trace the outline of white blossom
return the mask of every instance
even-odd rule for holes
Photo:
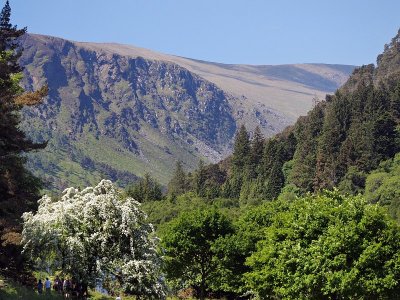
[[[103,180],[96,186],[86,188],[81,191],[72,187],[64,190],[61,200],[55,201],[46,195],[38,201],[39,205],[37,213],[28,212],[23,215],[24,224],[23,237],[24,252],[40,265],[46,265],[82,279],[94,284],[96,279],[110,274],[119,281],[123,289],[133,294],[156,298],[165,298],[164,285],[160,280],[161,276],[160,269],[161,261],[156,250],[156,244],[158,240],[155,236],[153,226],[146,222],[147,215],[140,209],[140,203],[131,198],[123,198],[111,181]]]

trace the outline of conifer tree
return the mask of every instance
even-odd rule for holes
[[[315,107],[308,115],[307,117],[300,117],[296,125],[297,126],[296,133],[296,139],[298,142],[293,158],[294,162],[292,171],[290,176],[289,181],[297,186],[302,192],[313,191],[316,168],[316,157],[318,136],[319,137],[322,129],[324,114],[324,101]]]
[[[252,179],[256,178],[258,173],[259,165],[261,162],[263,156],[264,144],[264,138],[259,127],[257,126],[254,131],[253,136],[250,143],[249,167],[249,169],[248,173],[250,178]]]
[[[246,128],[243,124],[237,133],[235,137],[234,146],[233,152],[231,160],[231,173],[230,177],[223,187],[223,196],[230,198],[239,198],[241,191],[241,189],[244,179],[247,179],[247,174],[244,174],[248,171],[250,152],[250,145],[249,134]]]
[[[203,161],[201,160],[200,159],[198,166],[198,167],[194,175],[194,181],[193,186],[194,184],[194,189],[195,193],[199,196],[204,196],[205,194],[205,187],[206,179],[205,166]]]
[[[245,168],[249,161],[250,145],[249,134],[245,126],[243,125],[242,125],[236,135],[234,144],[234,148],[232,158],[232,162],[233,172],[241,172]]]
[[[0,237],[0,268],[2,263],[2,256],[8,256],[10,251],[15,254],[17,249],[9,248],[18,244],[22,213],[35,208],[40,185],[40,181],[27,170],[24,165],[26,158],[21,154],[37,149],[44,148],[47,143],[33,143],[19,127],[20,121],[20,110],[25,105],[34,105],[40,102],[43,96],[47,95],[47,86],[35,92],[25,93],[19,85],[19,81],[22,77],[22,70],[17,61],[23,52],[18,43],[19,38],[25,33],[26,29],[18,29],[10,23],[11,10],[8,0],[0,13]],[[6,257],[6,263],[12,263],[10,257]]]
[[[170,181],[168,185],[168,194],[172,195],[173,196],[177,196],[182,194],[188,191],[188,182],[187,177],[183,169],[181,161],[177,161],[175,169],[174,174]]]
[[[126,193],[129,197],[131,197],[137,201],[142,202],[157,201],[162,199],[162,192],[160,184],[156,180],[151,177],[149,173],[146,173],[143,178],[138,181],[138,182],[127,188]]]

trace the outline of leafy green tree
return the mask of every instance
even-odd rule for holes
[[[284,299],[395,299],[400,291],[400,246],[398,242],[400,235],[400,228],[387,214],[385,209],[377,205],[368,204],[361,196],[343,197],[335,191],[319,195],[310,195],[292,202],[280,211],[276,211],[269,217],[270,223],[263,232],[263,238],[257,245],[257,250],[246,261],[251,270],[245,276],[249,288],[257,293],[261,299],[277,298]]]
[[[229,219],[215,209],[209,210],[192,210],[191,212],[183,213],[171,222],[164,233],[162,239],[162,244],[164,249],[165,267],[168,279],[173,280],[180,281],[184,287],[192,286],[198,289],[200,299],[205,299],[207,290],[219,288],[219,271],[218,266],[220,265],[215,245],[218,240],[234,232],[232,224]]]
[[[218,254],[220,265],[220,269],[219,276],[224,290],[235,294],[239,296],[247,293],[249,289],[246,284],[244,274],[251,270],[249,266],[245,264],[246,258],[256,251],[256,246],[257,242],[263,239],[265,228],[271,225],[273,215],[283,209],[287,205],[282,202],[273,201],[275,202],[265,202],[261,205],[246,210],[234,224],[235,228],[235,233],[226,236],[216,241],[215,248]]]
[[[388,208],[389,213],[396,221],[400,223],[400,192],[399,188],[400,184],[400,152],[392,159],[381,163],[380,167],[367,176],[365,186],[365,196],[367,200],[372,203],[377,203]]]

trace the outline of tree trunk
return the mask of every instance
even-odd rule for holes
[[[202,279],[201,278],[200,290],[200,300],[205,300],[205,279],[203,273],[201,277]]]

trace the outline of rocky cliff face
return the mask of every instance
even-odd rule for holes
[[[50,87],[49,95],[42,105],[24,110],[24,127],[36,140],[49,140],[49,146],[44,150],[29,157],[29,165],[34,172],[44,179],[49,189],[59,189],[72,184],[84,186],[105,177],[117,180],[123,185],[148,172],[164,183],[167,182],[177,160],[181,160],[188,169],[194,167],[200,159],[216,161],[224,157],[229,151],[238,123],[260,124],[265,134],[270,135],[279,131],[289,123],[285,115],[263,104],[252,107],[245,106],[246,96],[235,97],[194,73],[176,63],[170,61],[116,53],[100,47],[93,48],[57,38],[34,35],[27,35],[23,41],[24,52],[20,62],[25,68],[25,78],[23,83],[27,89],[35,89],[46,83]]]
[[[38,139],[50,139],[50,148],[43,152],[59,153],[59,160],[63,162],[62,152],[75,153],[68,158],[88,170],[84,163],[91,165],[93,170],[99,168],[99,163],[127,173],[143,175],[138,169],[148,169],[157,177],[161,177],[161,171],[172,170],[177,159],[182,159],[186,165],[193,167],[200,158],[212,160],[220,159],[228,147],[236,128],[228,95],[211,83],[173,63],[134,58],[87,50],[67,41],[53,38],[41,40],[28,35],[24,41],[25,51],[21,61],[26,71],[24,84],[30,90],[47,83],[50,89],[49,96],[42,105],[25,111],[25,128]],[[40,170],[50,157],[39,153],[32,159]],[[67,177],[62,174],[65,167],[59,167],[60,178]],[[65,183],[57,182],[56,186],[69,184],[67,179]],[[120,160],[128,162],[117,166]],[[51,173],[52,167],[45,169]],[[108,152],[107,157],[101,152]],[[104,170],[106,176],[111,176]],[[128,177],[126,181],[134,179]]]

